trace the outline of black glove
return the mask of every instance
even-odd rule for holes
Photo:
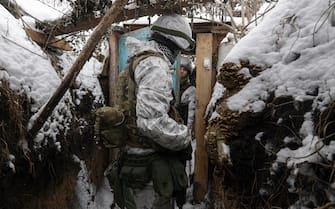
[[[191,160],[192,158],[192,153],[193,149],[191,144],[189,144],[188,147],[185,148],[185,149],[178,151],[178,153],[177,154],[179,159],[184,163],[188,160]]]

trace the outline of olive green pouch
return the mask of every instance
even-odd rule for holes
[[[174,190],[173,181],[168,163],[167,162],[167,161],[162,158],[160,158],[153,161],[151,167],[151,172],[154,188],[157,193],[162,196],[167,197],[172,197],[173,191]]]
[[[101,134],[102,141],[105,147],[109,148],[113,148],[120,147],[124,145],[126,140],[125,128],[124,126],[117,126],[113,127],[109,127],[108,129],[102,130],[100,132],[100,136]]]
[[[150,180],[150,175],[149,175],[147,167],[141,166],[137,167],[124,165],[121,169],[120,176],[126,187],[129,187],[135,189],[142,189]]]
[[[117,107],[112,107],[107,106],[99,108],[98,108],[95,113],[96,117],[95,124],[95,135],[100,136],[102,139],[104,145],[108,148],[118,147],[122,147],[125,143],[126,140],[128,136],[127,134],[127,130],[125,124],[125,117],[122,111]]]
[[[187,188],[188,184],[188,178],[185,169],[185,167],[180,160],[174,157],[170,157],[172,158],[168,158],[168,162],[172,178],[173,179],[174,191],[179,191],[184,189]]]

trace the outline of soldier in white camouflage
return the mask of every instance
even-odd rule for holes
[[[174,209],[174,200],[178,191],[183,191],[187,186],[188,180],[182,160],[178,157],[183,150],[190,146],[191,136],[187,126],[178,121],[178,117],[174,117],[177,111],[172,111],[173,92],[172,74],[174,69],[172,65],[181,50],[191,50],[195,47],[190,25],[184,17],[174,14],[159,17],[151,27],[151,35],[149,40],[144,42],[130,37],[125,41],[130,53],[127,69],[123,78],[128,81],[118,85],[118,92],[126,92],[118,96],[122,101],[116,102],[125,115],[125,124],[128,136],[126,141],[121,148],[121,154],[119,158],[106,173],[114,193],[114,200],[120,208],[135,209]]]

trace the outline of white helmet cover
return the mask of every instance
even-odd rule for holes
[[[170,15],[165,15],[158,18],[153,24],[151,28],[151,30],[156,32],[160,34],[173,42],[182,49],[186,51],[190,51],[193,50],[195,43],[193,39],[192,38],[192,31],[190,26],[186,19],[180,15],[176,14],[168,14]]]
[[[180,66],[184,67],[189,73],[190,75],[193,71],[192,65],[191,61],[188,57],[182,56],[181,55],[180,62]]]

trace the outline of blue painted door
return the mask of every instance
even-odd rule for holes
[[[127,37],[132,37],[136,38],[140,40],[148,40],[148,39],[150,35],[150,30],[149,26],[144,28],[140,29],[126,33],[120,36],[118,40],[118,67],[118,72],[122,71],[124,68],[126,64],[129,54],[129,52],[125,44]],[[175,70],[172,76],[173,76],[173,85],[176,95],[178,95],[179,89],[178,84],[179,86],[176,70]],[[178,56],[178,58],[174,64],[174,66],[173,64],[174,69],[179,69],[180,62],[180,58]]]

